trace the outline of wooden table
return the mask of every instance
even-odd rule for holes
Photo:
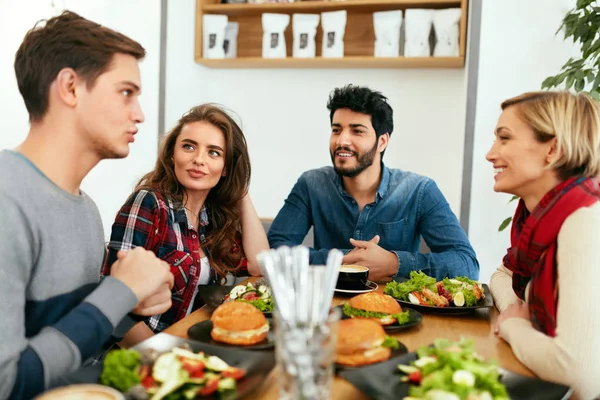
[[[399,339],[411,352],[423,345],[431,344],[435,338],[443,337],[453,340],[458,340],[462,336],[473,338],[475,342],[477,352],[487,359],[496,359],[503,368],[523,375],[532,376],[534,375],[516,359],[508,345],[493,333],[493,327],[498,313],[495,308],[479,310],[472,314],[456,316],[424,313],[422,322],[419,326],[391,335]],[[168,328],[163,332],[187,339],[187,331],[192,325],[210,318],[212,312],[205,306]],[[341,378],[336,377],[333,383],[332,392],[332,399],[348,400],[353,399],[369,399],[348,382]],[[259,399],[278,399],[277,368],[275,368],[258,388],[249,397]],[[344,297],[334,297],[333,306],[345,303],[350,298]],[[378,291],[383,292],[383,285],[380,285]]]

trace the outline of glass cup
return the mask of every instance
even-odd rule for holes
[[[338,325],[341,313],[339,308],[332,308],[326,321],[317,324],[305,323],[289,324],[282,320],[277,310],[274,314],[275,320],[275,334],[276,360],[279,371],[278,381],[279,387],[279,398],[283,400],[323,400],[331,398],[331,386],[333,381]]]

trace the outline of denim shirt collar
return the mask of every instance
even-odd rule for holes
[[[391,173],[388,167],[382,162],[381,165],[381,179],[377,191],[377,195],[375,201],[376,203],[385,197],[388,191]],[[345,190],[343,185],[342,177],[337,173],[335,182],[337,187],[340,193],[344,196],[351,197]]]

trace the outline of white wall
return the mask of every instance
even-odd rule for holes
[[[509,228],[498,234],[497,229],[502,220],[513,214],[516,203],[508,205],[509,195],[494,193],[493,188],[493,168],[485,159],[485,155],[493,143],[493,132],[500,113],[500,103],[507,98],[518,95],[526,91],[539,90],[544,79],[557,73],[562,65],[576,52],[572,42],[563,42],[562,31],[558,36],[554,35],[563,17],[572,6],[572,0],[505,0],[501,1],[483,1],[477,101],[469,236],[481,264],[480,280],[487,281],[500,262],[510,244]]]
[[[329,93],[336,87],[351,83],[370,86],[388,96],[395,111],[395,130],[384,158],[388,166],[410,170],[435,178],[457,216],[460,210],[466,93],[466,73],[465,69],[429,70],[422,69],[408,70],[345,69],[333,70],[305,69],[289,70],[285,69],[231,70],[207,68],[194,62],[194,46],[195,0],[169,1],[168,16],[166,118],[167,129],[174,124],[181,114],[193,106],[206,102],[218,102],[235,111],[241,119],[250,149],[253,171],[251,193],[260,217],[274,218],[299,175],[305,170],[330,164],[328,145],[330,128],[326,104]]]
[[[116,213],[131,191],[137,179],[152,168],[156,158],[158,135],[158,90],[160,31],[160,0],[107,0],[99,1],[71,0],[59,1],[55,0],[55,4],[69,9],[106,26],[119,31],[140,42],[147,50],[147,58],[140,64],[143,86],[143,93],[140,99],[146,118],[145,123],[141,125],[128,159],[104,161],[84,180],[82,188],[94,198],[101,212],[106,236],[110,236],[110,228]],[[26,32],[40,19],[52,16],[54,11],[50,6],[52,0],[0,0],[0,61],[0,116],[3,123],[3,131],[0,137],[0,149],[13,148],[25,138],[29,129],[27,113],[18,89],[13,69],[14,55]]]

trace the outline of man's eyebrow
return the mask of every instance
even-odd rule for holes
[[[350,127],[353,128],[364,127],[362,128],[368,129],[368,127],[362,124],[350,124]]]
[[[119,82],[119,84],[124,85],[126,85],[132,87],[136,93],[141,94],[141,89],[138,85],[131,81],[126,80],[124,81]]]

